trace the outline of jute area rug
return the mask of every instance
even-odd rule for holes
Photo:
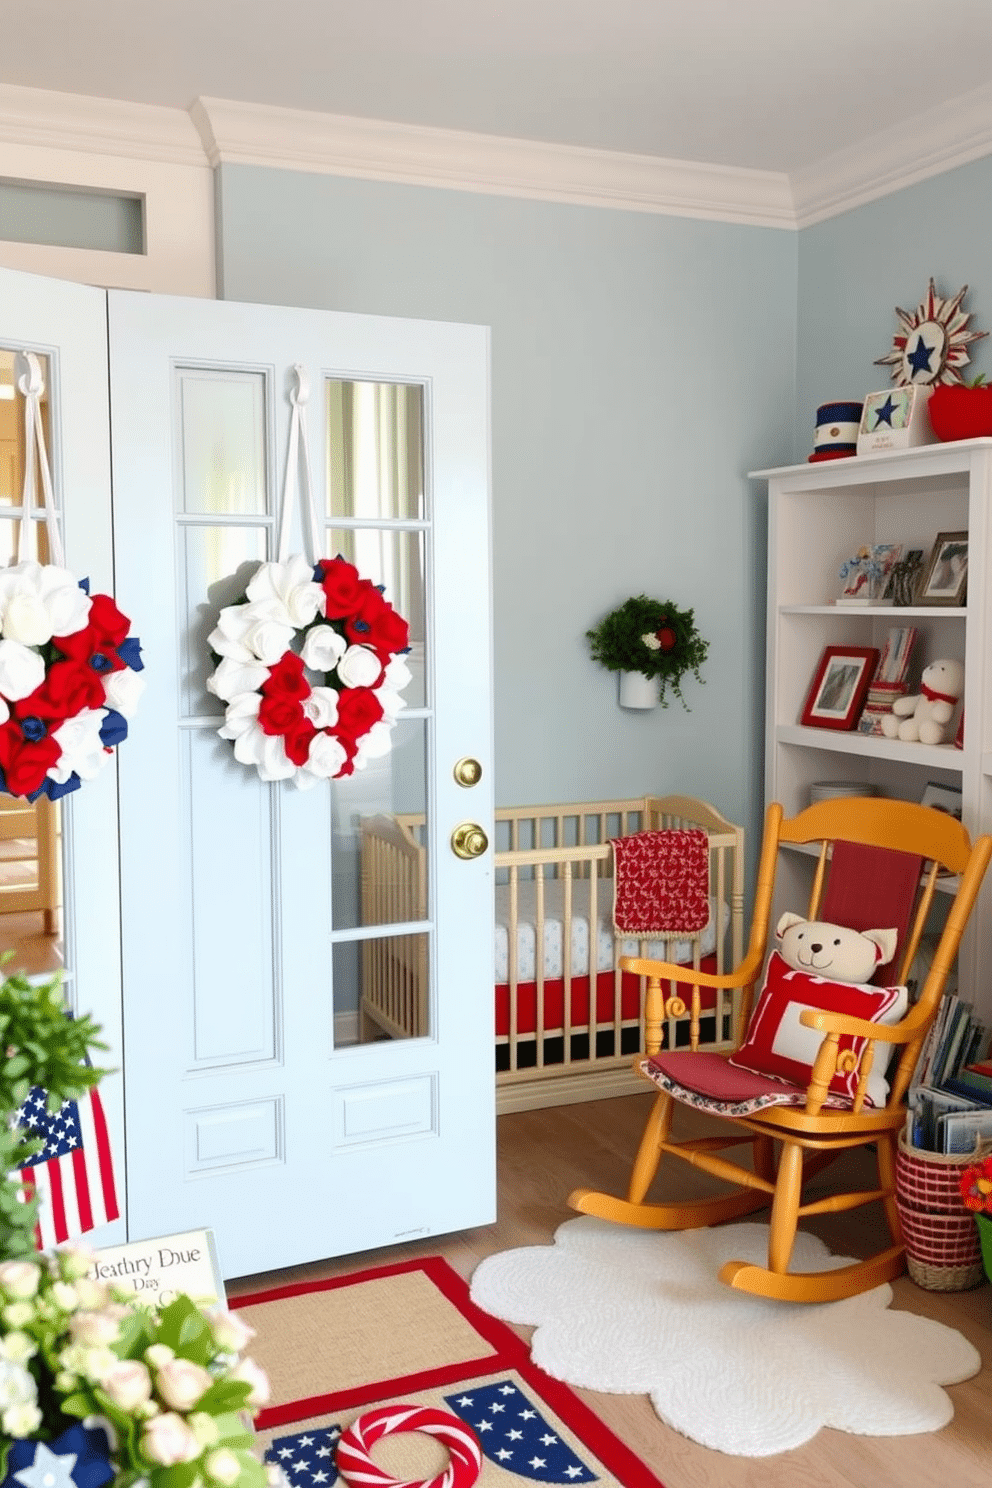
[[[582,1216],[559,1226],[552,1245],[507,1251],[483,1260],[472,1277],[471,1298],[488,1312],[514,1323],[537,1326],[531,1341],[532,1360],[554,1378],[599,1392],[647,1394],[662,1421],[702,1445],[735,1455],[762,1457],[800,1446],[825,1426],[861,1435],[891,1436],[936,1431],[953,1417],[953,1403],[942,1386],[970,1378],[982,1368],[978,1351],[957,1331],[932,1320],[889,1308],[893,1292],[887,1284],[854,1298],[820,1305],[786,1304],[739,1293],[718,1282],[719,1267],[731,1258],[766,1264],[768,1225],[744,1224],[673,1233],[645,1232]],[[795,1270],[821,1270],[846,1264],[849,1258],[835,1257],[812,1235],[800,1235],[793,1261]]]
[[[249,1352],[271,1377],[272,1401],[254,1420],[266,1460],[280,1468],[287,1488],[331,1488],[339,1479],[334,1453],[341,1433],[366,1411],[396,1402],[444,1410],[473,1429],[483,1450],[480,1488],[523,1488],[524,1483],[577,1484],[596,1482],[606,1488],[663,1488],[653,1473],[563,1384],[544,1375],[531,1361],[527,1344],[502,1323],[478,1309],[469,1298],[467,1283],[441,1258],[428,1258],[363,1271],[327,1281],[242,1295],[230,1304],[256,1332]],[[376,1467],[402,1482],[415,1484],[444,1473],[450,1459],[442,1443],[420,1433],[398,1432],[376,1442],[371,1451]]]

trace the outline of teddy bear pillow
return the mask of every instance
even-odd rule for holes
[[[763,986],[752,1015],[745,1040],[729,1062],[743,1068],[806,1087],[823,1035],[799,1022],[801,1013],[809,1008],[832,1011],[883,1024],[896,1024],[907,1014],[908,994],[905,986],[875,987],[868,982],[878,966],[888,964],[895,954],[897,933],[894,929],[859,932],[824,922],[811,922],[789,912],[780,919],[775,933],[780,945],[769,958]],[[886,1046],[876,1046],[874,1063],[867,1084],[866,1103],[883,1108],[888,1097]],[[858,1067],[836,1071],[830,1083],[830,1094],[853,1101],[858,1087]],[[846,1035],[839,1037],[838,1053],[851,1052],[859,1061],[868,1039]]]

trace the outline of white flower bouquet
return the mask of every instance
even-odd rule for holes
[[[222,1309],[202,1309],[183,1295],[158,1312],[134,1300],[133,1295],[92,1280],[93,1253],[68,1245],[51,1254],[0,1263],[0,1488],[21,1488],[22,1483],[53,1483],[62,1488],[99,1488],[107,1482],[125,1488],[139,1482],[165,1488],[266,1488],[267,1473],[252,1449],[254,1436],[247,1412],[268,1401],[268,1382],[263,1371],[242,1352],[254,1333],[237,1316]]]

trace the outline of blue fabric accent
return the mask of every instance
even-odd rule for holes
[[[144,665],[141,655],[140,642],[138,638],[128,636],[117,649],[117,654],[124,663],[133,670],[140,671],[144,669]]]
[[[54,802],[80,788],[82,782],[77,772],[73,772],[66,782],[57,782],[48,777],[36,795],[44,794]]]
[[[21,1482],[17,1475],[33,1467],[39,1447],[45,1447],[53,1456],[63,1458],[73,1455],[76,1460],[71,1470],[62,1480],[75,1484],[77,1488],[100,1488],[116,1476],[109,1460],[109,1443],[105,1432],[99,1428],[89,1428],[77,1423],[51,1441],[43,1443],[30,1440],[14,1439],[7,1460],[7,1475],[0,1484],[0,1488],[21,1488]]]
[[[112,748],[122,742],[128,736],[128,725],[126,720],[118,711],[111,709],[107,709],[104,720],[101,726],[99,736],[104,746]]]
[[[89,577],[87,577],[78,581],[78,585],[85,593],[90,594],[90,581]]]
[[[112,665],[107,656],[99,652],[95,652],[89,659],[88,665],[96,672],[101,673],[110,669]]]
[[[30,716],[20,720],[21,729],[25,738],[33,742],[40,740],[48,734],[48,728],[43,720],[35,716]]]

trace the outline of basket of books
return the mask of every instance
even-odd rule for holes
[[[964,1207],[960,1183],[961,1173],[974,1159],[974,1155],[947,1155],[911,1147],[901,1133],[896,1162],[896,1200],[906,1248],[907,1267],[913,1280],[924,1289],[936,1291],[962,1291],[978,1286],[985,1278],[978,1230],[971,1213]]]

